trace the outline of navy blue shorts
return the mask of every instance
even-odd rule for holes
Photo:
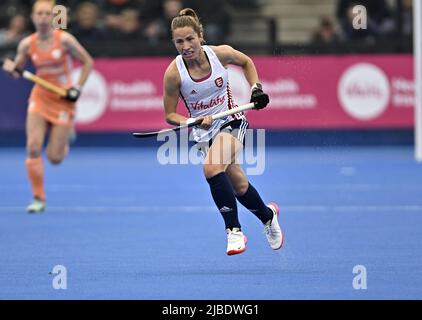
[[[249,124],[246,118],[237,120],[233,120],[225,124],[219,129],[219,133],[222,132],[226,132],[230,134],[242,143],[243,146],[245,146],[245,138],[246,134]],[[207,153],[213,142],[213,140],[218,134],[217,132],[214,137],[207,142],[198,143],[196,144],[197,148],[201,151],[204,157]]]

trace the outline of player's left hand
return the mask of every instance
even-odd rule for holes
[[[265,108],[268,104],[269,102],[269,98],[268,94],[264,93],[260,84],[258,84],[253,87],[252,92],[251,98],[250,102],[254,102],[257,109],[261,109]]]
[[[203,118],[203,120],[199,126],[201,128],[205,130],[207,130],[212,127],[213,120],[212,116],[207,116]]]
[[[68,89],[67,92],[65,99],[66,99],[72,102],[76,102],[80,96],[81,92],[80,88],[76,87],[72,87]]]

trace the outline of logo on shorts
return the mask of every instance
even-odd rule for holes
[[[224,83],[223,79],[221,78],[223,77],[220,77],[216,79],[215,82],[216,86],[218,87],[222,87]]]
[[[69,122],[69,116],[68,112],[64,111],[62,111],[59,113],[59,117],[58,117],[60,122],[65,123]]]

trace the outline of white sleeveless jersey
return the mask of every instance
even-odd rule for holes
[[[207,116],[215,114],[237,107],[233,101],[228,79],[228,71],[221,63],[213,50],[204,44],[203,48],[211,66],[211,73],[202,79],[192,79],[188,71],[181,55],[176,56],[176,63],[181,79],[180,94],[189,112],[190,117],[197,118],[195,117]],[[221,126],[230,121],[238,119],[245,119],[244,114],[236,114],[221,119],[215,120],[209,130],[205,130],[197,127],[193,127],[193,136],[196,142],[202,142],[209,141]]]

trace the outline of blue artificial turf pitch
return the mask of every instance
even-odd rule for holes
[[[285,234],[285,244],[280,251],[271,251],[259,220],[239,205],[239,214],[244,232],[249,240],[245,254],[230,257],[225,254],[226,238],[223,221],[214,205],[200,165],[160,165],[157,161],[157,148],[79,148],[73,149],[63,164],[58,167],[46,164],[47,211],[41,214],[27,214],[24,210],[31,197],[24,164],[25,152],[23,148],[0,148],[0,299],[193,299],[197,300],[220,299],[263,299],[270,300],[293,299],[422,299],[422,166],[414,161],[412,147],[268,147],[266,151],[265,173],[249,177],[266,202],[277,201],[281,207],[280,222]],[[54,290],[53,285],[55,274],[51,274],[55,265],[63,265],[67,271],[67,290]],[[366,268],[366,289],[356,290],[353,286],[354,277],[353,268],[359,264]]]

